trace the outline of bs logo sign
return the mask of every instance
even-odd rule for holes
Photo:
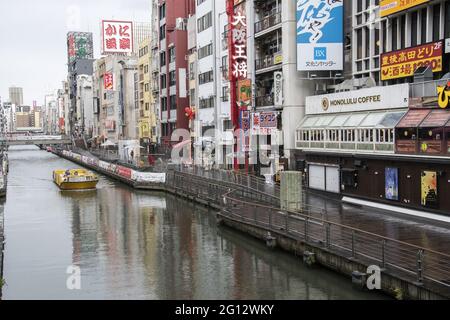
[[[327,58],[327,48],[325,47],[317,47],[315,48],[314,49],[314,60],[326,60]]]

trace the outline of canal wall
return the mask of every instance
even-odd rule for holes
[[[316,245],[287,236],[281,232],[277,232],[269,228],[256,226],[241,219],[237,219],[230,215],[225,214],[224,195],[230,188],[219,183],[207,183],[208,179],[202,178],[194,183],[187,183],[183,180],[167,181],[166,173],[143,173],[121,166],[90,158],[68,151],[53,151],[57,155],[115,179],[137,189],[167,192],[218,210],[218,223],[222,224],[250,235],[266,242],[268,246],[274,246],[294,254],[312,258],[306,258],[307,262],[320,265],[335,271],[354,280],[355,270],[366,277],[369,264],[361,262],[344,254],[338,254],[323,247],[320,243]],[[381,290],[387,294],[398,299],[437,300],[449,298],[450,294],[431,289],[421,283],[417,283],[411,279],[382,270],[381,283]]]

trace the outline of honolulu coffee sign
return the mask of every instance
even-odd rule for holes
[[[381,95],[376,95],[372,96],[358,97],[353,98],[330,100],[326,98],[323,99],[327,101],[329,106],[352,105],[361,104],[378,102],[382,102],[382,99]]]
[[[407,108],[409,103],[409,88],[408,84],[400,84],[400,85],[377,87],[375,87],[324,95],[312,96],[306,98],[306,114],[340,113],[343,112],[354,112],[372,110],[385,110],[392,109]]]

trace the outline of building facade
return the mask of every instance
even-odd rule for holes
[[[170,146],[172,132],[176,129],[189,129],[189,121],[185,115],[185,108],[189,106],[187,87],[188,52],[187,47],[187,20],[189,16],[195,13],[195,0],[181,0],[183,1],[170,0],[164,1],[160,0],[158,9],[159,23],[160,80],[160,89],[159,94],[161,114],[160,113],[161,125],[161,141],[164,146]]]
[[[425,211],[446,214],[450,211],[450,203],[445,195],[450,191],[449,138],[450,112],[448,100],[450,83],[449,47],[450,25],[450,10],[448,1],[423,1],[406,5],[401,2],[366,0],[353,3],[352,11],[351,52],[353,57],[350,70],[343,70],[346,77],[343,82],[326,86],[326,92],[336,92],[306,98],[306,117],[297,124],[296,137],[296,161],[298,170],[304,170],[307,184],[310,189],[336,194],[348,202],[387,208],[394,211],[419,213]]]
[[[10,87],[9,90],[9,100],[12,104],[19,105],[23,105],[23,89],[19,87]]]

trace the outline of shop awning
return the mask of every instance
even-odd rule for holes
[[[338,128],[394,128],[401,118],[406,114],[406,110],[400,111],[365,112],[336,114],[332,115],[311,115],[305,117],[298,129],[315,129]]]
[[[431,112],[420,125],[421,128],[430,128],[443,127],[447,125],[448,122],[449,124],[450,118],[450,111],[446,110],[442,110],[438,109],[440,110],[435,110],[431,111]]]
[[[417,109],[419,110],[409,110],[407,114],[403,117],[396,127],[399,128],[414,128],[418,127],[429,114],[430,114],[431,110]]]

